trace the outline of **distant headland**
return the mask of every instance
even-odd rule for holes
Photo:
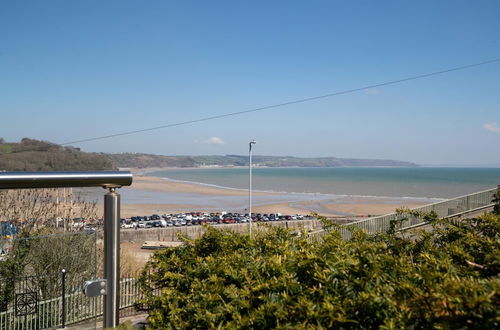
[[[0,138],[0,170],[13,171],[92,170],[112,170],[118,168],[147,168],[178,167],[183,168],[248,166],[248,156],[236,155],[180,156],[171,156],[140,153],[94,153],[84,152],[77,148],[69,146],[63,146],[50,142],[24,138],[19,142],[8,142]],[[326,157],[307,158],[288,156],[269,156],[253,155],[253,162],[254,166],[269,167],[418,167],[419,165],[410,162],[395,160],[365,159]]]
[[[226,155],[222,156],[218,155],[200,156],[169,156],[138,153],[108,153],[104,155],[110,159],[114,165],[119,167],[140,168],[183,167],[181,168],[196,167],[221,167],[248,166],[248,156],[236,155]],[[306,158],[287,156],[267,156],[253,155],[253,165],[263,167],[418,167],[418,165],[410,162],[391,160],[365,159],[353,159],[330,157]]]

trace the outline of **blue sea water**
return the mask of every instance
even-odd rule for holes
[[[428,167],[408,168],[360,168],[253,168],[253,190],[268,191],[358,196],[418,197],[419,198],[451,198],[482,190],[493,188],[500,184],[500,168],[432,168]],[[248,189],[248,168],[199,168],[195,169],[172,169],[147,173],[151,175],[171,179],[241,189]]]

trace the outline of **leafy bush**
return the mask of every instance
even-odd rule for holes
[[[486,215],[457,223],[435,219],[431,221],[434,231],[414,232],[408,237],[396,232],[370,236],[361,231],[354,231],[351,240],[344,240],[334,228],[319,242],[309,242],[306,233],[294,233],[283,228],[271,227],[259,232],[252,239],[247,235],[209,228],[203,236],[195,240],[186,240],[185,246],[156,253],[144,269],[141,280],[142,290],[145,296],[141,306],[149,310],[149,326],[154,329],[183,328],[211,329],[216,328],[381,328],[385,329],[402,328],[422,329],[427,328],[498,328],[500,317],[499,309],[500,271],[499,215]]]

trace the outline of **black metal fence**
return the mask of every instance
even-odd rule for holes
[[[0,257],[0,330],[19,330],[57,328],[63,328],[68,325],[84,322],[90,323],[103,316],[103,297],[86,297],[82,291],[82,286],[85,281],[92,280],[102,276],[100,268],[102,256],[98,246],[96,231],[55,234],[5,240],[0,242],[4,252]],[[137,278],[137,274],[124,274],[120,281],[120,316],[130,316],[138,313],[134,307],[136,302],[142,297]]]
[[[0,298],[3,304],[3,309],[0,313],[0,329],[38,329],[54,327],[65,324],[64,315],[64,303],[60,298],[65,296],[65,289],[64,285],[66,273],[64,272],[53,274],[47,274],[44,276],[30,276],[18,277],[14,279],[2,279],[3,294]]]
[[[84,281],[95,278],[97,273],[96,261],[97,255],[96,232],[90,232],[64,233],[19,238],[0,241],[0,245],[3,249],[3,253],[0,257],[0,330],[7,329],[36,329],[51,328],[67,324],[68,317],[71,313],[71,303],[88,307],[90,298],[78,294],[79,288]],[[83,314],[96,315],[93,311],[83,309]],[[78,304],[73,300],[76,295],[79,300]]]
[[[19,330],[57,328],[63,328],[68,325],[95,320],[103,315],[103,297],[88,297],[83,294],[80,286],[68,288],[65,284],[68,273],[62,272],[46,277],[55,282],[57,289],[44,297],[44,289],[40,284],[45,279],[32,276],[28,276],[17,280],[12,294],[12,299],[9,303],[6,310],[0,312],[0,330]],[[142,297],[137,278],[125,278],[120,281],[120,313],[122,317],[136,314],[135,303]]]

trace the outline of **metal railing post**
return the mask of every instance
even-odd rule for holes
[[[61,311],[62,328],[65,328],[66,324],[66,284],[66,270],[64,269],[63,268],[61,272],[62,280],[62,313]]]
[[[115,328],[119,323],[119,309],[120,285],[119,281],[120,277],[120,226],[119,222],[120,218],[120,195],[116,193],[115,188],[111,187],[108,192],[104,197],[104,277],[106,280],[106,293],[104,297],[105,305],[104,303],[103,324],[104,328]]]

